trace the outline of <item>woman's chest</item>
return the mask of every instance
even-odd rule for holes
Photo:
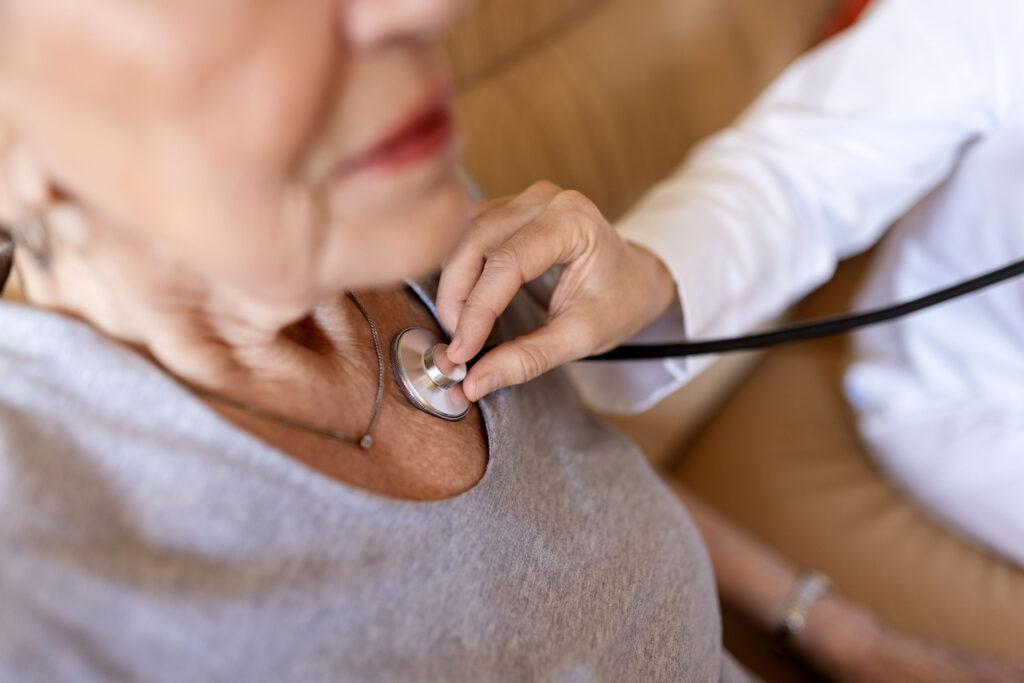
[[[301,448],[289,448],[290,452],[318,471],[342,483],[391,498],[420,501],[452,498],[470,489],[483,478],[488,462],[488,444],[484,419],[479,408],[473,405],[466,416],[457,420],[446,420],[418,409],[406,396],[392,363],[388,362],[388,353],[393,341],[407,328],[414,327],[427,331],[439,339],[446,338],[429,310],[411,292],[401,290],[397,292],[359,295],[376,319],[377,342],[382,358],[383,391],[370,434],[373,446],[365,450],[349,444],[307,441]]]

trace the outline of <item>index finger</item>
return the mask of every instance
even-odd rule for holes
[[[516,195],[508,195],[492,199],[471,203],[469,220],[475,220],[484,214],[492,210],[502,207],[506,205],[515,199]]]
[[[462,314],[463,308],[483,269],[486,261],[485,254],[497,247],[543,212],[548,203],[561,189],[549,183],[539,182],[518,195],[493,200],[476,205],[476,216],[473,220],[475,224],[463,241],[452,253],[442,267],[436,299],[436,307],[442,323],[449,331],[453,331]]]
[[[542,276],[551,266],[569,261],[575,248],[564,232],[553,229],[550,222],[557,221],[557,216],[546,221],[542,216],[519,232],[488,257],[478,279],[467,297],[456,327],[456,334],[448,354],[453,363],[466,362],[481,350],[497,319],[501,315],[524,284]]]

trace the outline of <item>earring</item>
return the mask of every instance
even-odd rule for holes
[[[41,269],[48,269],[51,261],[51,253],[46,224],[42,219],[34,217],[17,224],[13,232],[16,243],[28,251]]]
[[[13,266],[13,259],[14,243],[9,233],[0,226],[0,295],[3,291]]]

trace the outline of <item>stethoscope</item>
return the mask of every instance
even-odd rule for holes
[[[1024,274],[1024,259],[988,273],[909,301],[869,311],[810,320],[747,336],[666,344],[621,346],[606,353],[582,359],[586,361],[636,361],[755,350],[787,343],[841,334],[857,329],[901,318],[975,292]],[[493,347],[486,348],[468,364],[455,365],[447,361],[445,341],[434,332],[421,328],[409,328],[398,334],[391,345],[391,363],[393,374],[401,390],[413,405],[430,414],[451,421],[459,420],[467,415],[471,406],[461,387],[470,366]]]

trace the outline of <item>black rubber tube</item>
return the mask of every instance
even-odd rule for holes
[[[834,316],[796,323],[772,330],[740,337],[662,344],[621,346],[608,352],[582,359],[586,361],[633,361],[683,357],[739,351],[755,350],[783,344],[842,334],[857,329],[901,318],[1006,281],[1024,274],[1024,259],[996,270],[912,300],[883,308],[857,313]],[[475,358],[474,362],[494,347],[487,347]]]

